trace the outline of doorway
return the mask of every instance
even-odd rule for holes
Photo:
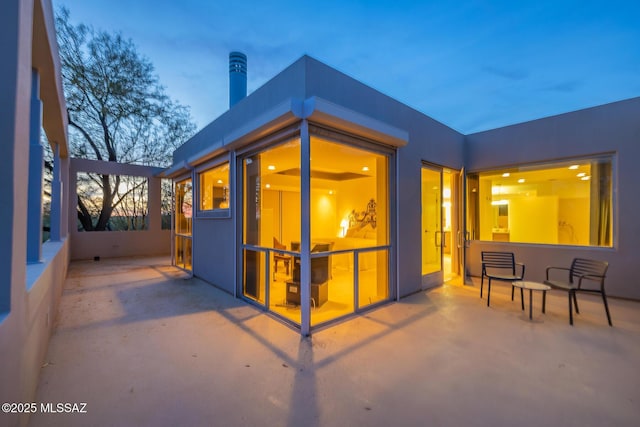
[[[427,289],[458,278],[462,269],[462,249],[463,243],[460,239],[462,222],[460,213],[461,189],[462,178],[459,172],[431,164],[424,164],[421,171],[422,269],[422,288]]]

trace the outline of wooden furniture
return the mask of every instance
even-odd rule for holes
[[[546,279],[544,283],[555,289],[563,290],[568,292],[569,314],[569,319],[570,325],[573,325],[573,309],[572,305],[574,304],[576,313],[579,314],[579,310],[576,295],[579,292],[592,293],[599,293],[602,297],[609,325],[612,326],[612,324],[605,291],[605,279],[608,266],[608,262],[582,258],[575,258],[572,263],[570,268],[558,267],[548,267],[546,270]],[[562,278],[557,277],[562,273]]]
[[[291,260],[290,256],[283,253],[277,252],[274,251],[272,255],[274,260],[274,279],[277,272],[278,266],[278,261],[282,261],[284,264],[287,276],[289,275],[289,269]],[[286,250],[286,245],[282,244],[274,236],[273,241],[273,245],[274,249]]]
[[[483,291],[483,286],[484,278],[488,277],[487,302],[488,307],[490,304],[491,281],[494,280],[512,282],[524,279],[525,267],[523,264],[515,262],[514,254],[510,252],[504,252],[484,251],[481,253],[482,261],[482,273],[480,295],[482,299]],[[514,300],[514,288],[512,283],[511,299]]]

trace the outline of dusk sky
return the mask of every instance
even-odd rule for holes
[[[202,128],[228,109],[228,53],[235,49],[248,55],[248,93],[255,90],[303,55],[307,54],[463,133],[471,133],[624,99],[640,96],[640,0],[581,1],[563,0],[454,1],[371,1],[327,0],[322,1],[114,0],[53,0],[54,7],[67,6],[74,24],[83,23],[131,38],[141,54],[151,61],[169,96],[190,108],[198,128]]]

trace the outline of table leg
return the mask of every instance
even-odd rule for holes
[[[532,292],[533,290],[531,289],[529,290],[530,292],[529,298],[530,302],[530,321],[532,318]]]

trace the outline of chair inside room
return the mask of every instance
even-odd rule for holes
[[[596,260],[580,258],[575,258],[572,262],[570,268],[562,267],[548,267],[546,270],[546,279],[544,283],[554,288],[568,292],[569,316],[569,323],[573,326],[573,305],[575,305],[575,312],[579,315],[579,311],[576,294],[579,292],[601,294],[604,305],[609,326],[612,326],[612,324],[605,291],[605,279],[608,266],[608,262]]]
[[[283,262],[285,269],[286,275],[289,276],[289,271],[291,260],[291,256],[288,255],[281,252],[274,251],[272,255],[274,262],[274,281],[278,268],[278,263]],[[280,243],[277,238],[273,237],[273,245],[274,249],[279,250],[287,250],[286,245]]]
[[[330,276],[330,256],[323,256],[313,257],[310,259],[311,281],[310,285],[312,307],[321,307],[328,299],[328,283]],[[300,258],[295,256],[293,267],[292,280],[287,281],[287,304],[300,305]],[[310,253],[321,252],[326,252],[331,250],[333,243],[315,244]]]
[[[490,298],[491,284],[492,280],[511,282],[523,280],[525,269],[524,264],[515,262],[515,257],[513,253],[509,252],[502,252],[484,251],[481,253],[482,261],[482,273],[480,295],[481,299],[483,295],[483,285],[485,277],[488,279],[487,298],[487,306],[490,306]],[[514,300],[514,287],[512,284],[511,295],[511,299]]]

